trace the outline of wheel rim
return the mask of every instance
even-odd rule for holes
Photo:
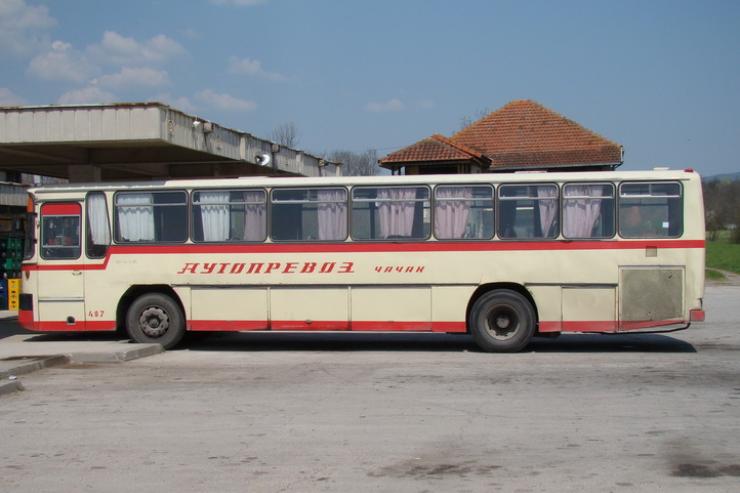
[[[507,340],[514,337],[521,325],[521,321],[519,315],[516,310],[509,306],[505,305],[499,305],[490,310],[486,318],[486,329],[491,336],[498,340]]]
[[[139,318],[139,328],[147,337],[156,338],[163,336],[169,328],[170,320],[167,312],[160,307],[154,306],[153,307],[149,307],[142,312]]]

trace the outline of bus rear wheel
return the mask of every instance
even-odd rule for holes
[[[185,331],[183,314],[177,303],[169,296],[158,293],[150,293],[138,297],[131,305],[128,310],[126,320],[126,328],[129,335],[135,342],[144,343],[157,343],[162,345],[165,349],[169,349],[177,345],[183,338]]]
[[[533,335],[535,328],[535,312],[530,302],[522,295],[515,291],[504,289],[500,289],[486,293],[479,297],[472,306],[469,319],[469,328],[475,342],[483,350],[489,352],[518,352],[528,345]]]

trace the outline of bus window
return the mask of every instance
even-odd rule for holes
[[[80,236],[80,206],[76,203],[61,204],[53,203],[43,204],[41,211],[42,218],[41,225],[41,258],[54,260],[59,259],[78,259],[81,253]]]
[[[101,192],[92,192],[87,195],[86,201],[87,219],[87,232],[86,253],[89,258],[101,258],[105,256],[107,248],[110,243],[110,232],[109,219],[105,194]]]
[[[681,190],[680,184],[675,182],[655,182],[651,183],[624,183],[620,185],[619,210],[619,231],[621,236],[629,238],[679,237],[682,233],[683,227],[683,220]]]
[[[181,243],[187,241],[187,194],[183,191],[167,191],[145,192],[120,192],[116,194],[115,202],[116,216],[116,241],[124,243],[177,242]]]
[[[558,189],[557,185],[541,184],[534,185],[500,185],[499,190],[499,237],[506,239],[554,238],[558,236],[559,229],[558,220]]]
[[[319,188],[315,189],[276,189],[272,191],[271,202],[271,238],[276,241],[344,241],[347,236],[347,191],[343,188]]]
[[[609,184],[574,183],[563,186],[563,203],[562,207],[563,227],[563,237],[576,239],[593,238],[611,238],[614,234],[614,187]]]
[[[266,192],[262,190],[204,190],[193,192],[193,240],[197,242],[263,242],[266,237]]]
[[[493,187],[486,185],[481,186],[436,186],[434,193],[435,202],[434,211],[434,227],[435,237],[439,239],[491,239],[493,235],[494,216],[493,211]]]
[[[419,240],[428,239],[430,232],[430,196],[428,187],[418,186],[408,187],[354,187],[352,193],[352,238],[356,240],[405,240],[414,239]]]

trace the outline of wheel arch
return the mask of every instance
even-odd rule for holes
[[[133,285],[121,296],[116,311],[116,326],[118,331],[126,332],[126,317],[130,306],[140,296],[147,294],[159,293],[171,297],[180,308],[186,327],[187,328],[186,312],[182,301],[178,295],[170,285]]]
[[[472,308],[476,301],[484,294],[494,291],[504,289],[516,292],[522,295],[530,302],[535,314],[535,334],[538,330],[539,315],[536,303],[530,291],[526,289],[523,285],[517,283],[505,282],[498,282],[494,283],[489,283],[481,285],[476,289],[470,298],[466,308],[466,332],[470,334],[470,316]]]

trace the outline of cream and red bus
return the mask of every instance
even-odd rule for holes
[[[677,330],[702,319],[705,232],[700,177],[691,170],[636,171],[313,178],[245,178],[50,186],[31,190],[33,226],[24,264],[19,319],[25,328],[35,331],[126,331],[133,340],[175,347],[187,331],[424,331],[470,334],[484,351],[519,351],[535,336],[574,332],[608,333]]]

